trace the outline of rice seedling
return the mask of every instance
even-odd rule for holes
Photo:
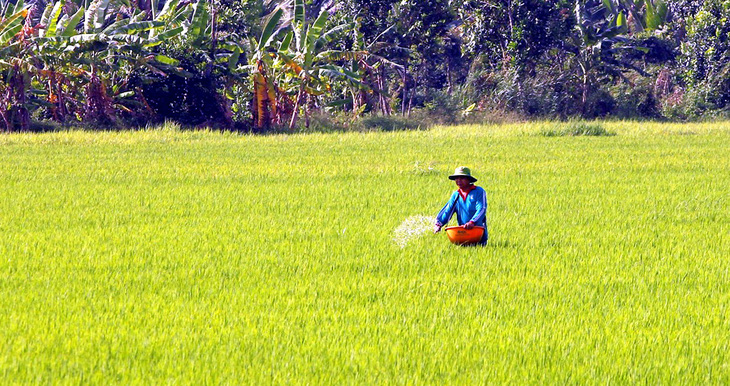
[[[167,128],[134,132],[69,132],[0,136],[0,378],[5,383],[302,383],[319,384],[348,383],[730,383],[727,343],[730,339],[730,212],[728,206],[730,132],[727,123],[683,124],[599,122],[615,136],[540,136],[559,122],[538,122],[509,125],[438,127],[423,131],[254,136]],[[468,165],[488,194],[489,244],[483,248],[458,248],[448,242],[445,235],[425,232],[427,220],[438,212],[455,187],[446,177],[457,165]],[[407,247],[394,241],[402,231]]]

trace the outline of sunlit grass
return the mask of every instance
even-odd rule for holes
[[[730,213],[728,206],[730,131],[727,123],[685,125],[635,122],[594,122],[616,136],[544,136],[540,133],[560,130],[560,122],[448,127],[410,132],[251,136],[209,131],[181,131],[173,127],[135,132],[72,132],[0,135],[0,379],[16,383],[377,383],[626,383],[728,383],[730,331]],[[489,195],[490,242],[486,248],[461,248],[450,245],[443,234],[417,237],[403,247],[392,239],[397,228],[410,216],[435,215],[455,187],[445,178],[458,165],[469,165]]]

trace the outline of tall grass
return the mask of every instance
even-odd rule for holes
[[[0,136],[0,378],[9,383],[729,383],[730,217],[728,206],[730,132],[726,124],[680,125],[623,122],[599,123],[616,136],[545,137],[538,134],[562,123],[546,122],[503,126],[438,127],[428,131],[405,132],[253,136],[169,129],[102,133],[74,132]],[[469,165],[489,195],[490,242],[486,248],[456,248],[442,235],[425,234],[402,247],[392,240],[396,229],[411,216],[437,213],[455,187],[446,177],[458,165]]]

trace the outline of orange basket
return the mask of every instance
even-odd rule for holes
[[[485,228],[480,226],[476,226],[468,230],[461,226],[452,226],[450,227],[446,227],[445,231],[450,241],[455,244],[460,245],[466,245],[475,244],[479,242],[484,234]]]

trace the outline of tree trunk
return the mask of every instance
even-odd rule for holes
[[[588,76],[588,70],[587,72],[588,65],[583,63],[579,61],[580,68],[581,68],[582,75],[581,106],[581,114],[584,118],[586,115],[587,109],[588,89],[589,85]]]
[[[385,79],[387,74],[385,68],[387,67],[383,65],[378,70],[378,76],[377,74],[378,82],[378,87],[380,90],[379,96],[381,111],[384,116],[390,116],[392,112],[390,106],[389,100],[385,96],[384,92],[386,88],[386,84]]]
[[[62,76],[56,72],[54,67],[50,67],[49,84],[49,102],[53,103],[56,105],[53,111],[53,119],[59,122],[64,122],[67,114],[61,83],[62,83]]]
[[[447,93],[450,97],[452,94],[452,82],[451,67],[450,60],[447,59],[446,63],[447,67],[446,75],[447,79]]]
[[[217,18],[218,8],[214,4],[211,11],[211,50],[212,54],[211,58],[215,58],[217,47],[218,29],[217,22]]]
[[[585,119],[587,111],[588,90],[589,86],[588,84],[587,75],[585,75],[583,81],[582,87],[581,104],[581,113]]]
[[[296,99],[294,108],[292,112],[292,116],[290,122],[289,129],[293,131],[295,125],[298,112],[299,105],[303,95],[304,87],[305,86],[301,85]]]
[[[407,79],[407,71],[405,66],[403,69],[402,77],[403,89],[401,104],[401,114],[402,116],[406,116],[406,100],[408,96]]]
[[[407,116],[410,117],[410,113],[412,108],[413,96],[414,93],[412,89],[410,93],[408,108],[407,111]],[[416,74],[414,80],[414,85],[413,89],[417,89],[419,80],[420,71],[416,71]]]
[[[208,61],[205,71],[205,76],[211,75],[215,62],[217,47],[217,8],[213,5],[210,17],[211,27],[211,36],[210,57],[214,60]]]
[[[12,125],[10,121],[10,117],[11,109],[5,109],[4,106],[0,110],[0,116],[3,120],[4,124],[3,132],[8,132],[12,131]],[[11,90],[8,88],[1,88],[2,94],[0,97],[0,102],[3,102],[2,105],[6,104],[4,102],[11,100]]]
[[[10,116],[10,126],[18,125],[20,131],[28,131],[30,128],[30,116],[26,105],[27,103],[25,72],[21,70],[19,66],[15,65],[14,68],[15,73],[10,82],[10,87],[11,99],[13,99]],[[12,132],[12,127],[10,129]]]
[[[308,130],[310,126],[310,120],[309,107],[310,101],[309,94],[305,93],[303,96],[305,101],[304,102],[305,123],[305,126]]]

